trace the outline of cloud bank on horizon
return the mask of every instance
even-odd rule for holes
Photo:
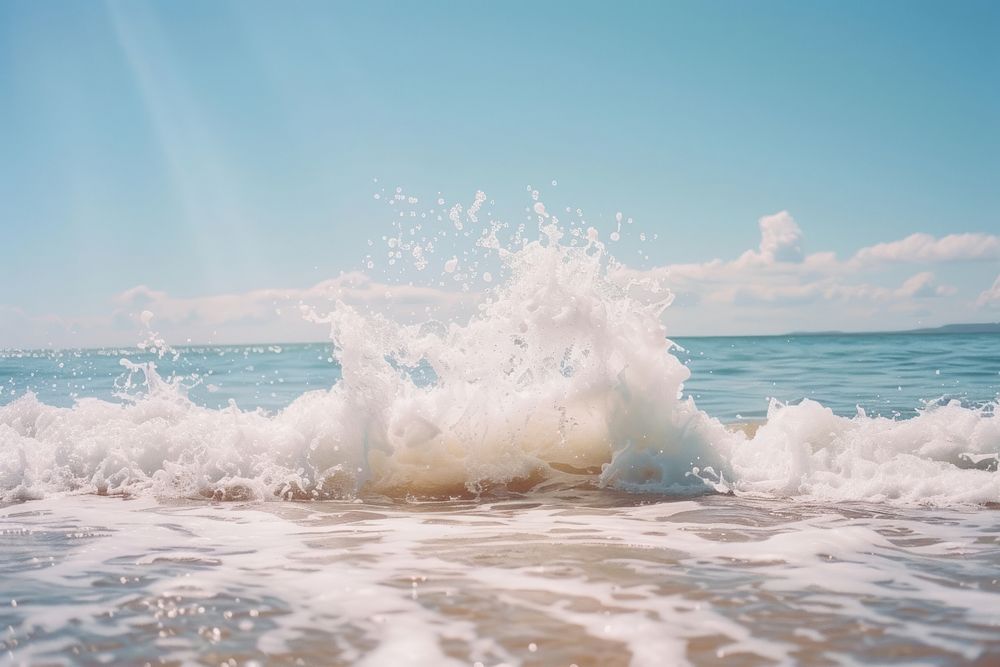
[[[1000,276],[978,291],[963,290],[937,275],[942,268],[961,271],[972,263],[1000,268],[1000,236],[984,233],[955,233],[938,237],[923,233],[864,247],[844,259],[829,251],[806,252],[806,235],[791,214],[785,210],[759,218],[760,244],[733,258],[625,270],[661,278],[677,296],[664,318],[671,336],[765,334],[826,329],[881,330],[1000,319]],[[316,341],[325,339],[327,330],[308,313],[322,313],[338,301],[380,311],[402,320],[469,318],[480,294],[428,285],[388,283],[360,271],[350,271],[306,287],[264,289],[197,296],[178,296],[140,284],[111,297],[106,310],[81,317],[64,317],[54,313],[34,314],[17,307],[0,305],[0,348],[75,347],[136,344],[142,337],[143,319],[153,315],[158,331],[172,344],[199,343],[225,344]]]
[[[804,232],[787,210],[759,218],[761,240],[758,248],[748,250],[734,260],[670,265],[658,269],[678,295],[677,309],[667,318],[682,327],[683,318],[690,315],[700,333],[714,332],[741,333],[726,328],[725,321],[740,322],[755,333],[779,333],[792,330],[882,330],[941,325],[954,322],[990,320],[998,315],[997,283],[977,294],[963,293],[959,287],[939,279],[936,271],[941,267],[959,268],[972,263],[997,264],[1000,259],[1000,236],[983,233],[956,233],[938,237],[918,232],[898,240],[862,247],[844,260],[832,252],[803,253]],[[901,270],[907,272],[894,284],[888,281]]]

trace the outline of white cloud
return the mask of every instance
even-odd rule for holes
[[[758,222],[761,234],[760,250],[759,257],[766,262],[786,261],[791,262],[802,260],[802,251],[801,247],[802,231],[790,214],[786,210],[773,215],[761,217]]]
[[[903,239],[891,242],[878,244],[860,249],[853,257],[854,263],[861,265],[892,262],[915,262],[926,263],[989,260],[1000,259],[1000,237],[994,235],[978,233],[951,234],[938,239],[926,233],[915,233]]]
[[[981,292],[976,301],[977,306],[982,307],[1000,308],[1000,276],[999,274],[991,287]]]
[[[212,339],[231,339],[235,329],[241,329],[245,340],[261,340],[260,336],[284,340],[313,340],[325,334],[303,318],[304,309],[323,312],[339,301],[373,310],[391,310],[394,317],[405,319],[422,318],[431,315],[440,317],[462,310],[470,301],[471,294],[434,288],[409,285],[392,285],[376,281],[360,272],[352,272],[303,288],[276,288],[201,297],[177,297],[142,286],[133,287],[113,298],[118,307],[116,315],[126,317],[137,323],[143,310],[154,312],[158,326],[164,331],[193,331],[203,339],[207,331]]]
[[[355,271],[303,288],[275,288],[206,296],[180,297],[139,284],[114,296],[108,313],[102,317],[66,317],[29,313],[19,308],[0,305],[0,348],[63,347],[81,347],[107,345],[134,345],[146,335],[142,317],[144,310],[153,314],[152,327],[171,345],[189,343],[220,343],[301,342],[323,340],[328,336],[327,326],[304,318],[305,309],[323,315],[337,300],[371,311],[385,312],[402,321],[435,317],[444,318],[469,310],[476,294],[428,287],[387,284]]]
[[[804,253],[804,232],[787,210],[759,218],[760,244],[732,259],[664,266],[642,271],[624,268],[624,272],[661,277],[678,297],[666,317],[683,333],[776,333],[793,329],[881,329],[923,324],[923,317],[957,320],[973,316],[972,307],[1000,307],[1000,277],[976,298],[973,293],[962,300],[956,287],[939,282],[934,272],[921,270],[903,279],[886,269],[903,261],[918,264],[984,260],[1000,257],[1000,239],[989,234],[954,234],[937,238],[922,233],[862,249],[845,262],[831,252]],[[338,300],[407,321],[436,317],[442,319],[471,312],[478,294],[433,287],[383,283],[357,271],[301,288],[269,288],[237,293],[184,297],[139,284],[112,297],[111,307],[103,316],[71,317],[32,314],[19,309],[0,305],[0,347],[130,345],[143,338],[142,311],[155,314],[154,327],[170,344],[315,341],[327,337],[327,328],[303,318],[303,308],[322,314]]]
[[[920,271],[898,282],[888,283],[881,274],[889,265],[887,260],[879,259],[884,253],[867,248],[857,253],[867,258],[862,265],[856,258],[844,262],[831,252],[803,253],[805,234],[787,210],[759,219],[760,241],[758,248],[746,251],[733,260],[716,259],[703,263],[677,264],[653,269],[677,295],[674,310],[667,316],[681,331],[705,332],[704,323],[711,327],[726,326],[738,331],[777,332],[795,329],[837,328],[901,328],[918,324],[915,320],[935,314],[946,317],[949,309],[940,307],[941,302],[952,305],[958,290],[954,286],[940,283],[932,271]],[[971,252],[953,239],[992,238],[987,235],[954,235],[941,239],[930,238],[922,255],[913,250],[912,242],[907,244],[913,257],[956,258]],[[851,323],[851,318],[863,318],[861,325]]]
[[[933,285],[934,274],[930,272],[921,272],[907,279],[903,284],[895,293],[901,297],[926,298],[954,295],[956,290],[953,286]]]
[[[929,272],[922,272],[908,278],[899,287],[893,288],[863,283],[845,284],[832,279],[824,279],[793,284],[768,284],[765,280],[756,283],[749,281],[722,290],[709,299],[721,303],[745,304],[752,303],[762,304],[797,305],[822,301],[831,302],[865,302],[876,304],[908,303],[912,300],[948,296],[955,293],[955,287],[934,284],[934,275]]]

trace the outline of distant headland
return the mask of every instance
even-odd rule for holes
[[[792,336],[855,335],[882,334],[967,334],[1000,333],[1000,322],[984,323],[959,323],[927,328],[920,328],[905,330],[877,331],[851,332],[834,330],[822,331],[801,331],[793,332],[783,335]]]

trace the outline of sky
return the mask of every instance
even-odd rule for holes
[[[440,199],[468,206],[482,190],[497,218],[521,220],[535,188],[551,210],[578,209],[606,239],[620,211],[644,232],[621,240],[615,254],[638,271],[661,272],[678,297],[664,319],[672,335],[753,334],[815,329],[878,330],[1000,320],[1000,8],[996,2],[503,2],[104,2],[0,1],[0,347],[87,346],[135,342],[142,335],[141,312],[151,310],[161,331],[175,343],[317,340],[325,333],[280,303],[328,299],[385,300],[384,277],[367,270],[365,257],[390,229],[396,212],[374,196],[401,189],[425,207]],[[463,298],[434,283],[412,287],[408,303],[460,305]]]

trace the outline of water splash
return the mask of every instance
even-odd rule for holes
[[[122,404],[84,398],[71,408],[49,407],[30,394],[0,408],[0,495],[7,500],[71,491],[242,499],[354,497],[359,494],[429,497],[483,494],[500,489],[523,491],[552,478],[651,493],[727,492],[824,500],[859,500],[941,504],[1000,502],[1000,476],[996,471],[1000,426],[992,405],[974,409],[953,403],[928,408],[911,420],[837,416],[819,404],[772,405],[767,422],[752,435],[725,427],[682,394],[690,372],[675,356],[659,317],[673,299],[664,278],[631,270],[615,258],[580,211],[566,224],[550,213],[537,190],[530,188],[529,225],[498,221],[481,190],[467,207],[438,198],[430,211],[418,211],[419,200],[399,190],[382,198],[399,213],[393,234],[385,236],[385,270],[403,282],[410,271],[440,270],[433,279],[478,295],[478,309],[469,318],[407,324],[339,302],[309,318],[327,323],[343,379],[328,389],[307,392],[277,413],[201,407],[187,397],[188,384],[159,376],[155,364],[129,365]],[[152,316],[145,318],[148,346],[160,356],[177,353],[149,328]],[[623,233],[619,213],[613,235]],[[362,261],[375,266],[374,254]]]

